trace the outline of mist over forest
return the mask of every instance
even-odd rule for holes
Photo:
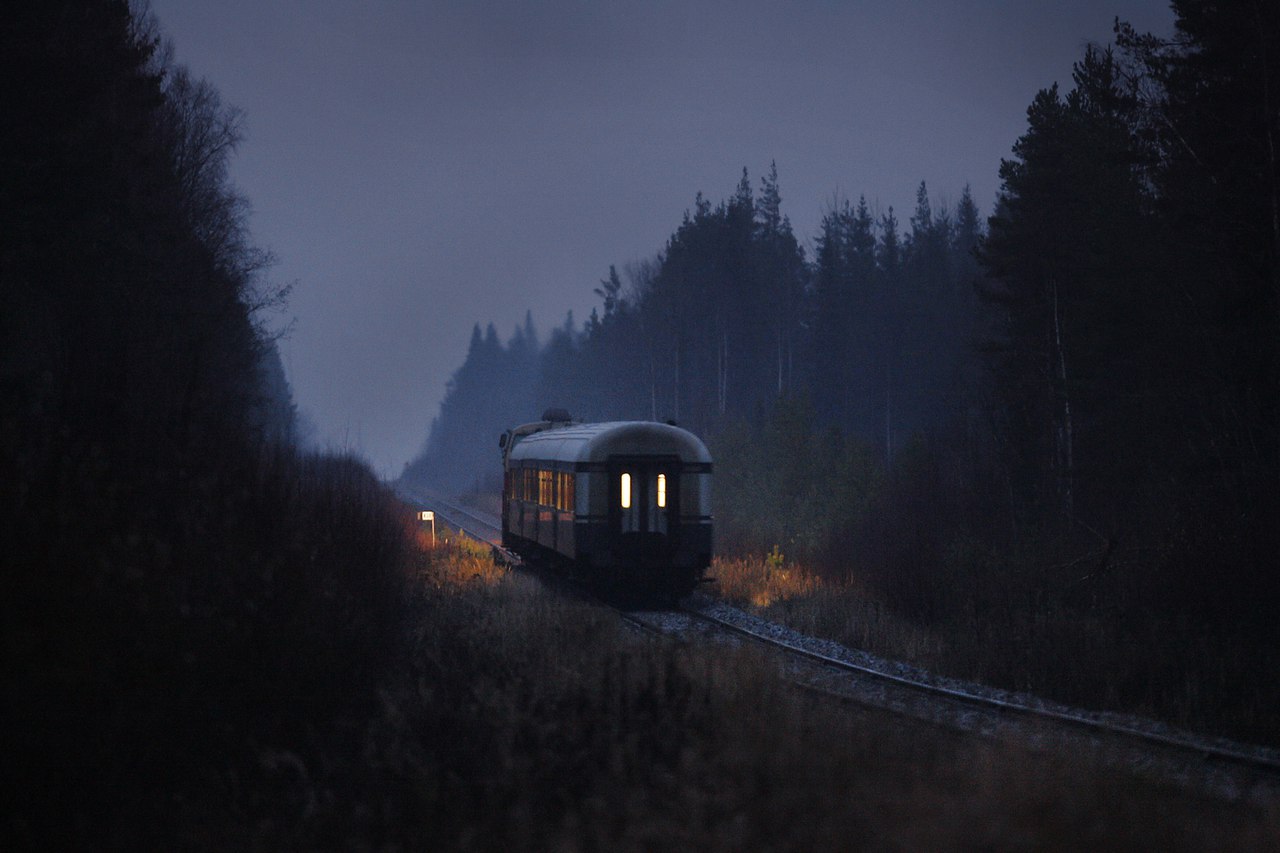
[[[674,420],[700,434],[715,434],[733,425],[764,421],[774,409],[806,400],[819,427],[834,427],[874,449],[886,461],[912,436],[967,406],[961,373],[969,368],[978,312],[976,249],[983,230],[979,212],[966,186],[955,209],[934,208],[924,182],[918,186],[916,208],[902,226],[892,207],[876,215],[865,198],[843,200],[824,216],[811,262],[784,213],[776,163],[754,191],[745,167],[734,196],[714,205],[700,194],[663,250],[652,259],[610,270],[594,289],[601,303],[580,326],[571,313],[541,341],[529,315],[504,344],[493,324],[474,327],[466,360],[454,376],[421,456],[404,473],[461,491],[479,484],[491,489],[499,475],[494,437],[509,425],[533,419],[547,406],[563,406],[582,421],[639,419]]]
[[[845,849],[859,845],[992,848],[1035,841],[1085,847],[1211,842],[1240,823],[1230,802],[1195,836],[1201,805],[1089,765],[1055,782],[1063,756],[1028,771],[1017,746],[933,731],[923,749],[906,719],[823,706],[780,680],[775,666],[716,647],[636,642],[607,611],[541,589],[443,529],[441,547],[361,458],[300,449],[298,417],[270,318],[289,296],[248,227],[248,204],[229,178],[244,116],[180,62],[145,4],[120,0],[45,0],[9,10],[0,41],[0,549],[5,765],[12,788],[0,829],[3,848],[413,849],[654,848],[656,838],[712,848]],[[1275,748],[1280,737],[1280,255],[1280,12],[1258,3],[1177,0],[1175,38],[1164,41],[1117,23],[1114,44],[1083,49],[1070,86],[1039,91],[1000,171],[995,209],[982,211],[967,189],[919,184],[913,210],[877,209],[863,197],[833,199],[816,234],[796,234],[784,210],[786,163],[753,164],[726,200],[699,195],[650,259],[601,270],[592,314],[539,331],[528,315],[508,336],[481,322],[405,480],[464,494],[499,490],[498,432],[556,405],[581,420],[672,419],[705,437],[714,459],[716,567],[747,591],[732,603],[768,620],[806,617],[805,631],[951,677]],[[1239,839],[1275,839],[1275,807],[1248,815]]]
[[[571,316],[541,337],[528,318],[508,339],[479,324],[423,446],[403,475],[460,491],[498,489],[497,433],[559,405],[581,420],[672,419],[708,438],[718,459],[718,548],[729,553],[774,544],[807,557],[826,552],[830,571],[840,571],[835,554],[883,553],[874,530],[902,523],[910,492],[935,509],[896,539],[914,564],[934,565],[963,545],[1006,555],[1031,543],[1067,563],[1083,561],[1093,582],[1146,584],[1166,608],[1267,625],[1276,596],[1277,374],[1280,209],[1273,138],[1277,116],[1258,73],[1248,17],[1177,3],[1178,39],[1167,43],[1117,23],[1115,45],[1086,47],[1067,90],[1046,87],[1028,105],[1026,130],[999,165],[1001,188],[993,211],[981,214],[966,187],[954,207],[935,204],[922,181],[914,211],[872,211],[863,197],[830,205],[808,257],[785,215],[777,163],[753,186],[746,168],[733,196],[715,203],[700,195],[653,258],[608,271],[595,289],[600,304],[581,325]],[[859,512],[821,509],[822,497],[848,493],[837,474],[850,453],[865,461]],[[845,518],[799,534],[783,528],[802,505],[806,514]],[[789,449],[803,444],[814,456],[788,472]],[[747,455],[769,470],[738,470]],[[747,481],[763,493],[744,496]]]

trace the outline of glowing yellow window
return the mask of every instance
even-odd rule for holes
[[[621,475],[621,507],[628,510],[631,506],[631,476],[628,472]]]
[[[659,473],[657,479],[657,506],[660,508],[666,508],[666,475]]]

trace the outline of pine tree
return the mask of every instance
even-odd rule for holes
[[[1156,209],[1167,234],[1160,253],[1168,261],[1161,294],[1165,296],[1152,339],[1166,343],[1163,372],[1150,371],[1164,414],[1162,428],[1153,434],[1169,448],[1159,468],[1165,480],[1178,483],[1171,501],[1192,524],[1186,538],[1195,544],[1181,571],[1182,606],[1216,607],[1274,623],[1274,609],[1256,607],[1256,601],[1280,601],[1280,586],[1270,565],[1280,544],[1275,518],[1280,515],[1280,243],[1280,29],[1280,8],[1276,3],[1175,0],[1175,38],[1166,41],[1117,24],[1118,41],[1130,65],[1122,69],[1142,92],[1136,135],[1153,149],[1144,162],[1144,178],[1157,192]],[[1203,582],[1210,576],[1224,579],[1214,585]]]
[[[1137,421],[1120,415],[1147,381],[1157,355],[1151,344],[1160,338],[1157,315],[1160,260],[1152,234],[1151,204],[1135,134],[1137,99],[1110,52],[1089,48],[1073,72],[1075,87],[1064,100],[1055,87],[1039,92],[1028,111],[1028,131],[1014,146],[1014,159],[1001,163],[1002,191],[982,256],[991,278],[984,297],[1001,311],[999,341],[993,350],[1001,393],[1005,395],[1009,439],[1020,451],[1019,473],[1028,505],[1039,506],[1069,525],[1082,508],[1096,528],[1119,496],[1111,472],[1129,470],[1145,455],[1126,443]],[[1133,324],[1153,324],[1149,337],[1134,337]]]
[[[771,161],[769,174],[762,180],[761,191],[756,206],[756,213],[759,226],[765,233],[780,233],[783,228],[783,218],[781,212],[781,197],[779,188],[776,161]]]
[[[608,278],[601,280],[601,286],[592,291],[603,300],[604,317],[606,321],[613,315],[619,304],[622,285],[615,266],[610,264]]]

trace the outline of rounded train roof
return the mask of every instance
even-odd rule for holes
[[[508,457],[510,462],[525,460],[545,460],[574,463],[605,463],[611,456],[648,455],[676,456],[684,463],[711,463],[711,456],[702,441],[691,432],[668,424],[645,421],[624,421],[602,423],[558,425],[518,438]]]

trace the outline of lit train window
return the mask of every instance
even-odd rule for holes
[[[631,506],[631,477],[630,473],[623,473],[621,476],[621,507],[628,510]]]
[[[559,502],[558,507],[561,511],[570,512],[574,511],[574,489],[575,483],[573,474],[569,472],[562,472],[557,475],[559,479]]]
[[[666,508],[666,475],[660,473],[657,477],[657,506],[660,508]]]

